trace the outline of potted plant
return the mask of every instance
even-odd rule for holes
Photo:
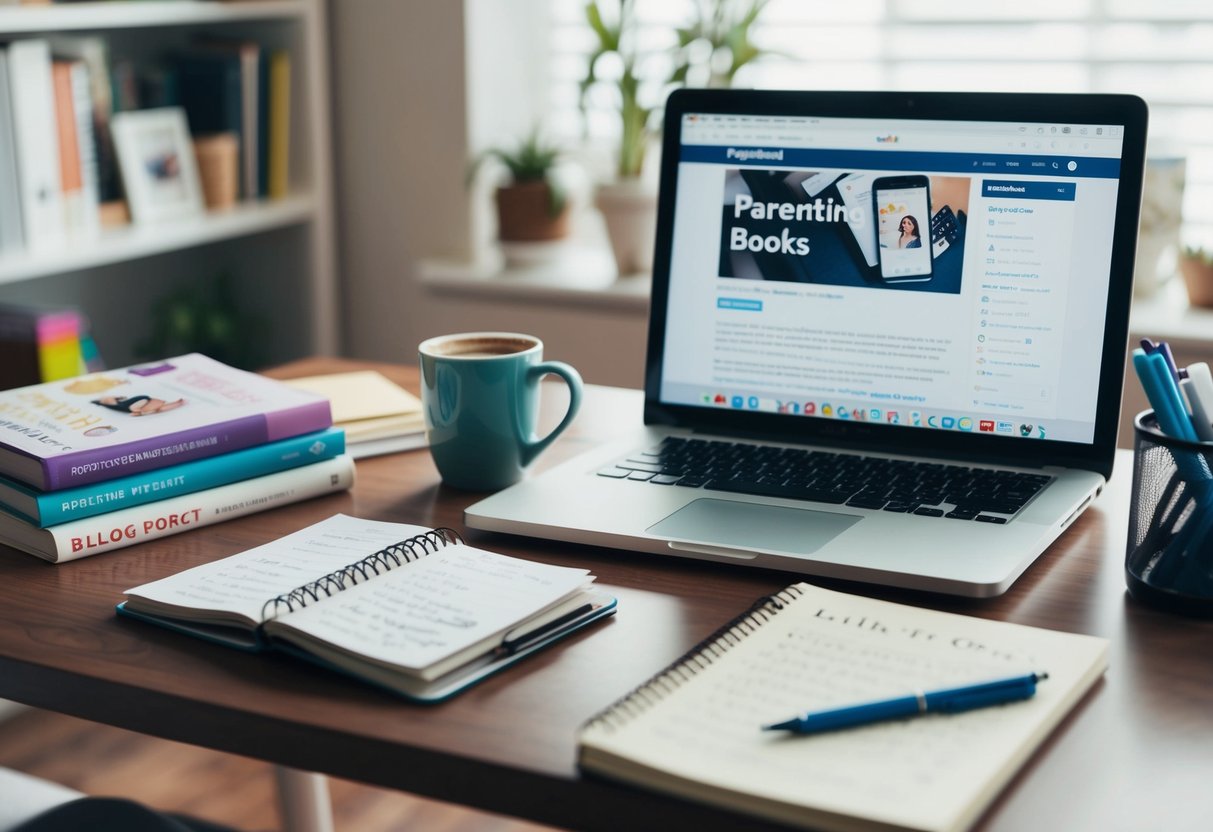
[[[603,15],[604,0],[590,0],[586,6],[587,21],[597,40],[581,85],[582,109],[592,88],[610,85],[614,90],[621,128],[615,180],[598,186],[595,202],[604,217],[619,275],[643,274],[651,271],[656,219],[656,194],[652,187],[641,181],[647,149],[658,127],[657,107],[645,95],[660,96],[652,89],[668,90],[671,86],[690,85],[730,86],[738,70],[765,53],[750,42],[749,32],[768,0],[699,0],[692,23],[675,31],[674,68],[668,77],[647,82],[640,74],[635,0],[613,0],[613,14]],[[600,76],[600,66],[609,55],[615,58],[615,75],[609,80]]]
[[[1183,277],[1191,305],[1202,307],[1213,307],[1213,253],[1201,247],[1185,246],[1179,259],[1179,269]]]
[[[566,192],[555,173],[562,154],[559,148],[544,141],[537,127],[515,149],[492,148],[480,155],[470,168],[468,178],[470,182],[486,160],[497,160],[505,169],[508,179],[496,188],[495,194],[498,222],[498,239],[505,243],[527,243],[553,241],[568,236],[570,208]]]

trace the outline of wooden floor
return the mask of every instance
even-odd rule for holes
[[[275,830],[280,828],[271,766],[261,762],[149,737],[56,714],[30,710],[0,722],[0,766],[34,774],[89,794],[128,797],[162,810],[184,813],[242,830]],[[332,778],[330,789],[337,832],[387,832],[391,830],[424,830],[428,832],[539,832],[547,828]]]

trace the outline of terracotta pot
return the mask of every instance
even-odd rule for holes
[[[1213,265],[1196,258],[1181,255],[1179,264],[1181,273],[1184,279],[1191,305],[1202,307],[1213,307]]]
[[[531,242],[561,239],[569,235],[570,206],[567,200],[558,214],[551,214],[551,194],[546,182],[524,182],[498,188],[495,195],[498,215],[498,238],[504,242]]]
[[[650,274],[652,269],[657,209],[657,194],[649,187],[637,180],[621,180],[617,182],[599,186],[596,195],[596,205],[603,215],[619,275],[623,276]]]

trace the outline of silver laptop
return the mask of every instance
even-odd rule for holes
[[[644,415],[636,433],[489,497],[468,508],[465,523],[474,528],[977,597],[1000,595],[1098,495],[1112,469],[1124,365],[1147,118],[1141,99],[1109,95],[826,93],[689,90],[673,93],[666,108]]]

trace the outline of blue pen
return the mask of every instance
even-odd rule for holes
[[[1197,437],[1187,413],[1180,391],[1167,366],[1164,356],[1158,352],[1147,354],[1144,349],[1134,349],[1133,354],[1134,368],[1155,414],[1160,428],[1169,436],[1196,443]]]
[[[1177,383],[1182,378],[1187,376],[1178,367],[1174,359],[1173,354],[1167,341],[1161,340],[1156,343],[1147,338],[1142,338],[1141,343],[1142,347],[1147,354],[1152,354],[1157,353],[1161,354],[1173,379]]]
[[[812,734],[934,712],[955,713],[1029,698],[1033,696],[1038,682],[1048,678],[1047,673],[1031,673],[1026,675],[959,687],[928,692],[917,692],[909,696],[808,713],[779,723],[763,726],[763,730],[785,730],[800,734]]]

